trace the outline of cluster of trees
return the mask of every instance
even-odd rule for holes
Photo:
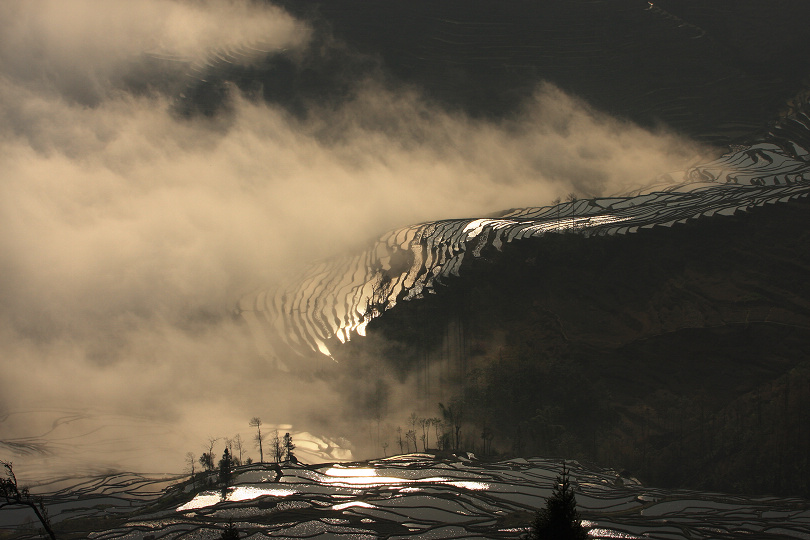
[[[398,448],[400,453],[437,450],[454,452],[462,450],[469,450],[484,456],[490,456],[496,454],[493,444],[496,434],[495,430],[487,424],[480,426],[473,422],[465,422],[464,411],[464,403],[459,399],[453,399],[446,405],[439,402],[438,407],[442,417],[422,417],[413,411],[408,418],[405,428],[398,426],[394,430],[396,435],[394,448]],[[388,449],[391,445],[387,437],[380,437],[380,444],[386,457]],[[480,443],[472,436],[464,436],[465,429],[470,433],[477,433],[480,428]]]
[[[427,418],[419,417],[416,413],[412,413],[408,419],[408,425],[405,426],[411,429],[403,430],[402,426],[396,426],[396,432],[397,436],[396,440],[400,453],[415,452],[419,451],[419,441],[422,445],[422,451],[427,451],[430,447],[430,437],[431,427],[434,431],[436,444],[441,446],[441,437],[439,429],[442,425],[442,421],[437,417]],[[384,446],[384,451],[388,446],[388,440],[383,442]]]
[[[197,456],[192,452],[186,453],[186,461],[193,484],[196,489],[198,478],[202,485],[215,483],[214,472],[218,471],[218,479],[219,483],[226,486],[230,484],[231,474],[233,467],[253,464],[252,458],[246,456],[246,450],[244,442],[239,433],[232,437],[209,437],[206,451]],[[273,460],[277,463],[284,461],[297,461],[293,452],[296,447],[289,432],[280,437],[277,429],[272,430],[268,445],[266,433],[262,433],[262,420],[258,417],[253,417],[248,424],[256,429],[256,433],[253,438],[255,448],[259,450],[259,463],[264,463],[264,450],[267,445]],[[217,462],[214,449],[218,441],[223,441],[224,447],[222,458]],[[196,470],[198,465],[202,467],[200,471]]]
[[[274,429],[269,442],[269,449],[272,458],[276,463],[284,461],[295,461],[296,459],[293,453],[295,446],[289,432],[282,437],[279,437],[278,429]],[[256,428],[257,432],[254,438],[254,442],[260,453],[260,463],[264,463],[264,445],[266,438],[261,432],[262,420],[258,417],[254,417],[249,421],[249,425]]]
[[[513,455],[565,455],[575,459],[584,458],[595,450],[600,426],[613,419],[615,413],[611,410],[610,393],[584,374],[582,366],[565,358],[559,359],[543,358],[519,352],[515,355],[505,354],[488,364],[470,369],[466,386],[447,402],[438,404],[438,416],[411,414],[403,425],[377,425],[378,437],[371,436],[372,442],[386,454],[392,449],[401,453],[435,450],[457,452],[462,450],[473,452],[480,456]]]
[[[426,452],[430,450],[457,451],[462,447],[461,440],[462,414],[463,408],[461,402],[454,401],[446,406],[442,403],[438,404],[443,417],[422,417],[413,411],[409,417],[404,430],[402,426],[395,427],[396,438],[395,443],[401,453],[415,452],[422,451]],[[387,437],[379,441],[386,455],[390,444]]]

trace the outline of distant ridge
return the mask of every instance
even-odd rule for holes
[[[328,341],[335,339],[346,343],[356,334],[363,336],[368,323],[402,301],[419,299],[448,277],[459,275],[466,256],[478,257],[485,247],[501,250],[502,244],[541,236],[550,232],[564,232],[590,236],[621,235],[655,227],[667,227],[704,217],[731,215],[756,207],[806,197],[810,191],[810,118],[802,112],[790,118],[764,141],[739,147],[716,159],[674,175],[665,175],[660,182],[628,196],[577,200],[546,207],[514,209],[486,218],[442,220],[405,227],[383,234],[364,251],[316,263],[298,274],[296,279],[274,289],[266,289],[242,298],[238,305],[239,313],[250,326],[260,352],[284,371],[293,367],[280,360],[279,346],[304,354],[311,350],[331,357]]]
[[[181,110],[214,110],[224,102],[218,87],[228,80],[245,92],[304,116],[310,100],[338,102],[350,96],[351,81],[383,74],[387,83],[415,85],[421,94],[445,108],[478,117],[505,118],[515,111],[543,80],[607,113],[646,126],[664,126],[699,141],[731,148],[724,156],[677,173],[661,176],[652,185],[617,196],[505,211],[496,214],[410,225],[381,234],[363,251],[312,264],[288,280],[243,296],[236,309],[249,326],[259,352],[280,370],[294,369],[314,352],[328,358],[336,344],[363,335],[369,322],[402,302],[426,295],[487,248],[555,232],[571,232],[586,236],[620,235],[647,228],[666,227],[704,217],[729,215],[755,207],[807,196],[810,179],[810,127],[806,57],[810,48],[799,23],[810,15],[806,2],[791,1],[765,5],[665,0],[658,2],[579,0],[562,3],[412,0],[394,3],[371,0],[280,0],[276,3],[313,26],[315,39],[300,66],[279,50],[245,69],[239,54],[217,54],[195,74],[178,103]],[[788,103],[780,121],[772,121],[778,109]]]

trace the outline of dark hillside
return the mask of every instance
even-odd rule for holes
[[[331,31],[354,50],[379,57],[387,73],[396,80],[416,85],[433,99],[473,115],[500,116],[515,112],[541,81],[548,81],[606,111],[649,127],[664,125],[710,143],[725,144],[757,135],[773,113],[800,89],[802,79],[810,74],[810,42],[805,37],[810,5],[801,0],[770,2],[701,2],[690,0],[665,0],[650,7],[646,0],[569,0],[562,2],[481,0],[412,0],[395,2],[376,0],[282,0],[278,3],[293,13]],[[319,67],[312,75],[326,85],[334,83],[333,68],[358,77],[356,69],[344,61]]]
[[[482,444],[478,436],[486,426],[495,431],[494,448],[498,451],[594,460],[602,465],[626,469],[652,484],[761,494],[810,495],[810,431],[810,285],[810,201],[774,205],[731,217],[712,218],[620,237],[585,238],[569,233],[514,243],[465,262],[462,275],[423,300],[402,303],[369,325],[369,336],[337,350],[343,364],[359,368],[369,362],[404,373],[419,373],[419,398],[427,409],[454,396],[464,400],[467,446]],[[380,400],[379,389],[363,403],[365,409]]]

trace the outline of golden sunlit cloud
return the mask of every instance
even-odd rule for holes
[[[273,5],[241,1],[89,1],[4,1],[0,7],[0,185],[0,340],[7,368],[0,383],[0,409],[35,403],[130,411],[171,418],[201,410],[194,403],[235,395],[228,414],[245,419],[257,414],[250,396],[266,392],[273,377],[249,362],[252,344],[230,315],[241,295],[302,264],[352,248],[390,228],[433,219],[480,216],[505,208],[545,204],[570,191],[592,196],[613,193],[651,181],[656,174],[680,168],[700,150],[676,135],[651,132],[607,116],[550,85],[541,85],[519,115],[498,121],[474,119],[427,102],[417,90],[380,83],[373,76],[357,81],[349,96],[339,104],[310,103],[306,115],[294,116],[282,107],[244,96],[234,86],[228,93],[229,110],[210,117],[182,116],[173,107],[185,87],[205,76],[206,62],[219,51],[283,51],[291,58],[309,45],[313,30]],[[317,407],[328,406],[339,399],[319,390]]]

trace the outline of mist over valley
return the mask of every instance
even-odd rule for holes
[[[154,0],[132,3],[40,0],[0,5],[0,460],[13,462],[16,476],[50,499],[59,537],[179,537],[186,533],[216,538],[229,519],[254,536],[344,535],[518,538],[547,495],[561,459],[571,463],[592,537],[656,534],[644,521],[659,501],[702,499],[746,508],[745,526],[716,520],[716,505],[666,537],[702,537],[705,522],[732,538],[740,526],[758,538],[800,537],[808,532],[810,369],[809,222],[810,162],[810,46],[803,37],[808,7],[796,0],[768,4],[672,1],[464,2]],[[188,477],[189,457],[233,451],[237,434],[243,446],[231,498],[185,507],[206,494]],[[277,476],[261,464],[250,419],[297,442],[297,464],[287,460]],[[0,534],[34,538],[19,510],[0,509]],[[374,470],[393,485],[343,486],[343,467]],[[380,511],[388,499],[423,510],[424,517]],[[447,509],[445,489],[464,500],[465,509]],[[773,510],[785,518],[777,532],[761,516]],[[511,480],[518,495],[487,502],[487,492],[506,493]],[[746,500],[768,495],[774,508]]]

